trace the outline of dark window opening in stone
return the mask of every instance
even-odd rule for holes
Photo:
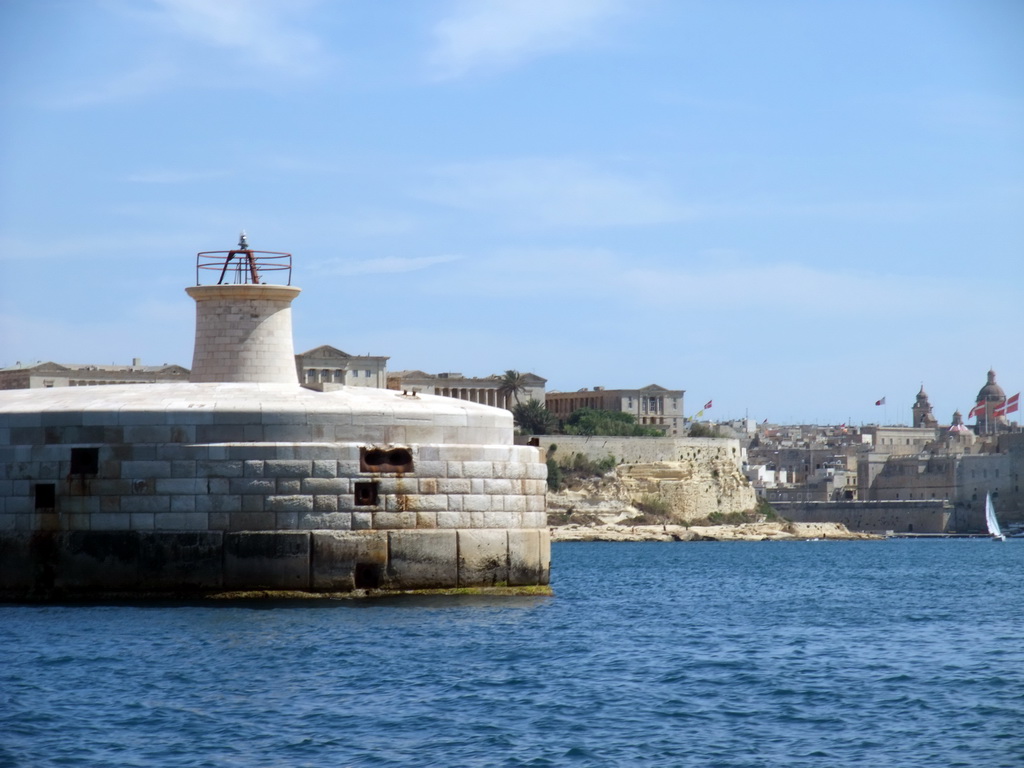
[[[49,483],[45,484],[35,484],[35,509],[51,509],[55,507],[55,484]]]
[[[93,474],[98,474],[98,448],[71,448],[71,461],[70,474],[76,475]]]
[[[373,481],[364,481],[354,483],[354,503],[358,506],[374,506],[379,503],[378,483]]]
[[[413,471],[413,460],[412,453],[406,448],[381,449],[377,448],[360,448],[360,471],[365,472],[405,473]]]
[[[373,589],[380,588],[381,584],[381,566],[376,563],[357,563],[355,568],[354,585],[356,589]]]

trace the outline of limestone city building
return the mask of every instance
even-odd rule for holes
[[[351,355],[330,345],[323,345],[298,354],[295,357],[299,381],[305,385],[353,386],[383,388],[387,386],[387,365],[388,357],[367,355],[361,356]]]
[[[48,361],[25,365],[19,362],[12,366],[0,369],[0,390],[17,389],[55,388],[81,386],[182,382],[189,380],[189,369],[173,364],[143,365],[140,358],[134,358],[131,365],[68,364]]]
[[[574,392],[549,391],[545,400],[547,408],[555,417],[563,420],[577,410],[583,408],[621,412],[633,415],[637,424],[648,426],[663,430],[667,436],[678,436],[684,429],[684,400],[685,390],[670,390],[655,384],[638,389],[609,389],[599,386],[590,389],[584,388]]]
[[[1024,522],[1024,433],[1006,417],[1016,411],[1017,396],[1008,398],[991,370],[970,414],[978,419],[973,429],[965,424],[961,412],[954,412],[950,426],[939,426],[922,385],[912,408],[914,427],[870,425],[824,433],[820,428],[781,440],[771,438],[785,430],[767,430],[750,449],[748,475],[758,483],[759,493],[793,519],[815,519],[871,529],[934,533],[985,531],[983,501],[989,493],[995,500],[999,517],[1005,523]],[[758,471],[763,466],[766,480],[772,470],[784,471],[797,482],[786,484],[765,482]],[[832,486],[821,481],[823,476],[834,471],[836,482]],[[846,475],[847,486],[840,492],[840,472]]]
[[[469,377],[457,372],[447,372],[432,374],[417,370],[406,370],[389,373],[387,377],[387,385],[389,389],[401,391],[422,392],[502,408],[510,409],[517,403],[517,398],[505,394],[502,390],[505,377],[496,374],[485,377]],[[518,395],[518,402],[526,403],[532,398],[542,403],[546,401],[545,385],[547,380],[533,373],[522,373],[523,391]]]

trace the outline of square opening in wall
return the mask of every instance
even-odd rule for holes
[[[55,507],[55,484],[49,483],[35,484],[35,509],[51,509]]]
[[[361,481],[354,483],[354,503],[358,506],[376,506],[379,502],[378,482],[373,481]]]
[[[75,475],[94,474],[98,474],[98,448],[71,448],[71,459],[70,474]]]

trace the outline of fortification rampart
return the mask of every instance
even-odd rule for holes
[[[730,438],[681,438],[549,435],[537,438],[540,447],[546,454],[554,444],[559,455],[577,453],[597,461],[612,455],[618,464],[637,464],[670,461],[688,462],[728,461],[740,470],[743,460],[743,453],[739,440]]]
[[[636,505],[654,497],[667,504],[671,517],[680,522],[704,521],[715,516],[750,512],[756,507],[756,495],[740,470],[742,451],[737,439],[710,438],[591,437],[579,436],[549,436],[540,438],[540,448],[545,454],[558,460],[569,460],[576,453],[595,461],[613,457],[617,462],[615,482],[604,482],[593,501],[597,503],[614,500]]]
[[[776,502],[772,504],[780,516],[795,522],[825,522],[842,524],[851,530],[878,533],[889,531],[900,533],[946,533],[953,530],[954,508],[950,503],[940,500],[924,500],[906,501],[891,500],[883,501],[809,502],[800,501]]]

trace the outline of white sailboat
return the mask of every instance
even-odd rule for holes
[[[996,517],[994,505],[992,501],[991,493],[986,494],[985,511],[986,523],[989,535],[995,540],[1000,541],[1005,541],[1006,537],[1002,532]]]

